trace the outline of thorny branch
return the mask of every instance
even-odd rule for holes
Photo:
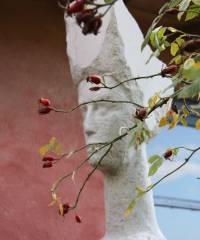
[[[146,193],[153,189],[154,188],[161,182],[165,179],[179,170],[189,162],[189,161],[196,152],[200,150],[200,147],[197,148],[192,150],[193,149],[189,149],[187,150],[192,151],[190,155],[186,158],[185,157],[185,161],[180,165],[176,168],[161,178],[156,182],[148,187],[146,191],[145,191]],[[186,147],[185,149],[187,149]]]
[[[97,149],[93,152],[83,161],[73,170],[65,175],[59,178],[53,185],[51,189],[52,194],[56,194],[56,191],[60,184],[66,179],[70,177],[76,172],[95,154],[106,147],[109,146],[108,150],[105,153],[99,160],[96,165],[94,169],[89,173],[84,182],[77,195],[77,197],[74,206],[69,209],[73,209],[77,206],[81,193],[83,190],[87,182],[103,160],[109,152],[112,147],[115,143],[128,135],[130,131],[137,127],[137,125],[135,125],[127,129],[127,131],[114,139],[107,143],[102,143],[100,144],[104,145]],[[167,101],[171,98],[163,98],[159,103],[155,105],[154,110],[157,108],[158,108],[167,103]],[[148,117],[152,112],[153,111],[149,111],[147,114]],[[80,148],[83,149],[83,148],[84,147]]]
[[[123,134],[119,136],[108,142],[103,143],[99,143],[89,144],[79,148],[69,153],[65,153],[55,160],[60,160],[67,156],[68,157],[82,150],[91,146],[100,146],[97,148],[83,161],[72,171],[61,177],[54,183],[51,189],[52,194],[56,194],[56,192],[59,186],[63,181],[71,176],[76,172],[95,154],[104,148],[109,147],[106,151],[100,158],[95,167],[89,173],[83,182],[79,190],[74,204],[69,210],[75,209],[77,206],[82,192],[88,181],[101,163],[105,158],[112,148],[115,143],[128,135],[131,130],[137,127],[137,125],[135,125],[130,128]],[[146,108],[139,104],[130,101],[126,101],[106,100],[102,99],[83,103],[76,106],[71,109],[65,110],[57,109],[48,105],[49,109],[57,112],[70,113],[82,106],[89,104],[102,102],[107,103],[122,103],[131,104],[137,107],[142,108]],[[200,150],[200,147],[195,149],[191,149],[186,147],[179,147],[191,152],[184,162],[172,171],[167,174],[161,178],[156,182],[148,187],[145,191],[145,194],[151,190],[158,185],[158,184],[171,175],[182,168],[183,166],[187,164],[194,154]],[[142,79],[147,79],[163,75],[161,73],[157,73],[149,76],[137,77],[131,78],[123,81],[117,84],[112,86],[108,86],[103,82],[99,88],[113,89],[125,83]],[[85,3],[87,5],[93,6],[95,10],[104,7],[108,7],[103,13],[96,16],[102,18],[110,9],[117,0],[113,0],[112,2],[101,4],[99,4],[89,0],[86,0]],[[176,91],[175,93],[170,96],[162,98],[155,104],[152,108],[148,109],[147,115],[145,118],[149,116],[154,110],[166,104],[169,100],[174,98],[180,91]],[[169,13],[168,8],[163,8],[163,12],[161,10],[158,16],[154,21],[151,27],[152,29],[155,28],[165,14]],[[178,33],[185,37],[190,38],[200,38],[200,35],[194,34],[190,34],[176,29],[176,33]],[[199,113],[189,107],[184,99],[184,104],[187,110],[190,114],[195,116],[200,117]],[[100,26],[101,26],[101,22],[97,22],[99,24],[97,29],[90,29],[90,31],[83,32],[84,34],[93,33],[96,35]],[[58,3],[60,7],[67,11],[70,4],[70,0],[64,5],[60,1]],[[83,29],[82,24],[78,25]],[[145,119],[139,119],[142,121]],[[178,12],[183,12],[182,10]],[[170,34],[175,34],[174,32]]]
[[[153,77],[161,76],[161,73],[156,73],[158,74],[153,74],[148,76],[144,76],[134,77],[123,81],[117,84],[112,86],[108,86],[104,84],[104,86],[102,87],[99,88],[105,88],[110,89],[110,90],[115,88],[123,84],[128,82],[133,81],[144,79],[155,78]]]
[[[59,109],[52,107],[48,107],[55,112],[68,113],[70,113],[79,108],[85,105],[97,103],[103,102],[106,103],[118,103],[131,104],[137,107],[138,107],[142,108],[143,106],[137,103],[131,101],[121,100],[111,100],[102,99],[98,100],[94,100],[82,103],[76,106],[71,109],[65,110]]]

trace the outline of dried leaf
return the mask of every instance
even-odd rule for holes
[[[169,129],[170,129],[174,128],[177,124],[179,120],[179,115],[174,112],[173,111],[172,117],[172,121],[169,125]]]
[[[181,122],[183,126],[187,127],[188,125],[188,124],[185,117],[182,115],[180,119],[180,123]]]
[[[198,119],[195,124],[195,128],[198,129],[200,129],[200,119]]]
[[[162,127],[167,125],[168,124],[167,117],[163,117],[160,119],[159,126],[160,127]]]
[[[48,144],[43,146],[39,149],[39,153],[42,157],[43,156],[49,152],[49,145]]]

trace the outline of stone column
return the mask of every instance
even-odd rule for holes
[[[107,83],[111,85],[134,76],[149,75],[159,71],[162,67],[162,63],[154,57],[148,65],[144,64],[152,52],[148,46],[141,54],[141,46],[143,37],[139,27],[127,10],[122,1],[119,0],[110,12],[105,18],[100,33],[96,36],[91,35],[87,36],[82,35],[81,31],[76,24],[74,19],[65,16],[67,36],[67,52],[70,62],[71,73],[74,81],[78,88],[79,98],[80,103],[93,100],[102,99],[134,101],[142,105],[146,106],[149,98],[157,92],[169,85],[169,80],[161,78],[150,79],[124,84],[119,87],[112,90],[102,89],[96,92],[92,92],[88,90],[90,86],[85,80],[88,75],[93,74],[111,74],[107,79]],[[150,192],[143,197],[139,202],[131,215],[125,220],[123,212],[135,195],[135,188],[139,186],[146,188],[149,184],[147,173],[148,167],[146,155],[145,144],[136,149],[127,147],[131,137],[127,137],[114,144],[110,152],[103,161],[99,168],[105,174],[105,198],[106,220],[106,232],[103,240],[165,240],[158,226],[155,215],[152,193]],[[134,123],[133,117],[134,109],[132,105],[117,104],[109,103],[98,103],[88,105],[83,107],[84,126],[86,141],[88,143],[102,142],[111,140],[117,136],[121,127],[131,127]],[[147,119],[146,123],[150,130],[156,131],[156,124],[158,121],[158,115],[164,111],[162,108]],[[91,165],[95,166],[104,151],[102,151],[93,156],[90,160]]]

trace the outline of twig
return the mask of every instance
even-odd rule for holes
[[[109,103],[118,103],[131,104],[137,107],[143,108],[143,106],[137,103],[131,101],[121,100],[122,101],[118,100],[111,100],[101,99],[99,100],[95,100],[82,103],[76,106],[71,109],[67,110],[58,109],[53,107],[48,107],[52,110],[56,112],[66,113],[70,113],[79,108],[82,106],[90,104],[102,102]]]
[[[124,137],[128,135],[128,132],[137,127],[137,125],[135,125],[130,128],[128,128],[128,131],[121,135],[115,138],[98,149],[93,152],[83,161],[74,169],[69,173],[65,175],[60,177],[53,185],[51,189],[51,192],[54,193],[55,193],[55,192],[60,184],[62,182],[69,177],[72,176],[73,173],[78,171],[91,157],[99,151],[108,146],[112,144],[112,145],[116,142],[120,140]]]
[[[161,76],[161,73],[156,73],[158,74],[154,74],[147,76],[134,77],[123,81],[113,86],[110,86],[104,85],[104,87],[99,87],[102,88],[113,89],[123,84],[128,82],[133,81],[144,79],[152,78],[154,77]]]
[[[70,152],[64,153],[58,158],[55,158],[56,161],[58,161],[62,159],[67,156],[68,157],[73,155],[81,151],[82,150],[91,146],[94,146],[106,144],[106,142],[102,143],[98,142],[100,143],[93,143],[85,145],[75,150]]]
[[[154,188],[161,182],[168,177],[180,169],[185,165],[186,165],[191,158],[196,152],[200,150],[200,147],[199,147],[195,149],[194,149],[191,154],[187,157],[183,163],[172,171],[167,174],[160,179],[158,181],[151,185],[150,186],[145,192],[146,193],[153,189]]]
[[[113,145],[112,143],[111,143],[108,149],[103,155],[97,163],[95,167],[90,172],[85,179],[81,187],[82,188],[80,188],[75,201],[74,206],[70,207],[69,210],[72,210],[76,208],[78,204],[80,197],[81,194],[86,184],[89,180],[90,178],[94,173],[103,160],[110,151]]]

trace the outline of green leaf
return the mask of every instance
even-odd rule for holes
[[[178,148],[174,148],[173,150],[172,148],[173,156],[177,156],[179,151],[179,149]]]
[[[150,56],[148,60],[147,60],[145,64],[148,64],[153,57],[158,57],[160,54],[160,49],[156,49]]]
[[[171,47],[170,52],[172,56],[175,56],[179,49],[179,47],[177,43],[173,42],[171,45]]]
[[[176,64],[180,64],[182,61],[182,55],[177,55],[174,59],[174,60]]]
[[[154,19],[154,22],[153,20],[152,24],[148,30],[143,42],[141,47],[141,51],[143,50],[148,43],[150,38],[150,36],[153,30],[156,26],[164,14],[163,13],[159,15]]]
[[[159,13],[159,14],[163,13],[165,9],[169,8],[169,4],[171,3],[168,2],[166,3],[160,8]]]
[[[190,4],[191,0],[182,0],[180,4],[179,5],[179,11],[186,11]]]
[[[175,38],[177,39],[175,40],[179,47],[181,47],[185,42],[185,40],[180,37],[179,38]]]
[[[103,1],[107,4],[111,4],[115,1],[113,0],[105,0]]]
[[[172,8],[177,6],[182,0],[171,0],[169,4],[169,8]]]
[[[185,78],[191,81],[191,80],[195,81],[195,80],[200,78],[200,64],[196,64],[191,60],[193,59],[188,59],[184,64],[184,68],[182,73]]]
[[[149,170],[148,175],[149,176],[150,176],[154,175],[162,164],[163,164],[164,160],[160,157],[159,159],[152,164]]]
[[[178,98],[189,98],[193,97],[199,93],[200,91],[200,77],[199,79],[195,81],[190,85],[184,88],[183,89],[178,95]]]
[[[164,34],[165,33],[167,28],[165,27],[161,27],[159,31],[158,30],[157,35],[159,40],[163,38]]]
[[[129,148],[135,145],[135,136],[133,136],[130,141],[128,145],[128,149]]]
[[[172,27],[170,27],[166,28],[173,33],[177,32],[177,29],[176,29]]]
[[[192,0],[192,2],[199,6],[200,6],[200,0]]]
[[[161,158],[159,155],[155,155],[151,156],[148,160],[148,162],[152,164],[152,163]]]
[[[199,16],[200,14],[200,7],[199,7],[196,5],[192,5],[188,10],[186,14],[185,22],[186,21],[188,21],[193,19]]]

